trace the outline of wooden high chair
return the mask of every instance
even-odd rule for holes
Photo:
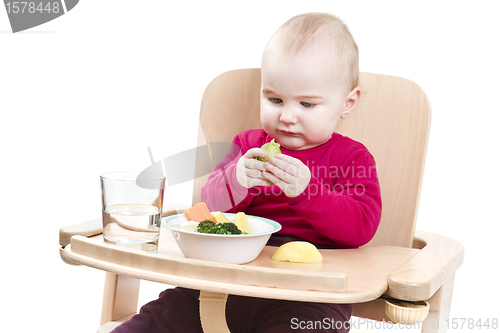
[[[427,300],[430,305],[429,314],[421,326],[423,332],[445,332],[451,302],[455,270],[463,263],[464,250],[461,244],[449,238],[422,231],[414,231],[430,123],[430,106],[425,94],[419,86],[406,79],[378,74],[360,73],[361,100],[355,111],[339,125],[337,132],[363,143],[375,158],[381,188],[383,205],[381,222],[375,237],[366,245],[359,249],[341,250],[320,250],[325,260],[319,272],[303,272],[300,265],[276,267],[269,258],[275,249],[267,246],[255,261],[244,265],[223,264],[183,258],[168,230],[162,229],[159,254],[131,250],[103,242],[101,220],[97,219],[61,229],[60,234],[61,253],[63,260],[106,270],[105,293],[103,303],[100,332],[108,332],[136,313],[140,278],[200,290],[200,312],[204,332],[227,333],[224,310],[227,294],[318,302],[354,303],[354,316],[389,322],[382,296],[409,301]],[[214,79],[207,88],[202,99],[200,117],[199,146],[216,142],[231,142],[237,133],[253,128],[260,128],[260,69],[245,69],[226,72]],[[199,191],[209,175],[195,179],[192,204],[200,202]],[[182,212],[185,207],[174,210],[164,207],[164,216]],[[316,290],[310,291],[312,282]],[[307,279],[295,279],[299,275]]]

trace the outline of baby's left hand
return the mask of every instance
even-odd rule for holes
[[[278,186],[283,191],[287,197],[295,197],[301,194],[305,190],[309,183],[311,178],[311,173],[308,167],[298,159],[282,154],[277,154],[276,156],[269,159],[269,161],[264,164],[265,171],[262,172],[262,176]]]

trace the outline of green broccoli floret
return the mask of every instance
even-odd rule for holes
[[[212,233],[211,231],[213,230],[216,224],[215,222],[207,220],[200,222],[197,227],[197,232],[204,233]]]
[[[234,223],[216,223],[212,221],[208,220],[206,220],[199,223],[197,228],[197,232],[201,233],[216,234],[223,234],[227,235],[234,234],[242,234],[242,233]]]
[[[224,235],[225,234],[242,234],[242,231],[233,223],[218,223],[220,229],[225,231]]]

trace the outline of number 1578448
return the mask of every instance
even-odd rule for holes
[[[492,329],[497,330],[499,327],[499,322],[498,318],[489,318],[483,319],[481,318],[477,320],[473,318],[451,318],[446,320],[449,328],[454,329],[466,329],[466,328],[471,330],[476,329]]]
[[[57,13],[61,10],[59,2],[49,2],[45,3],[41,2],[22,2],[8,1],[10,2],[5,2],[5,4],[8,14],[14,13],[15,14],[21,13],[22,14],[49,13]]]

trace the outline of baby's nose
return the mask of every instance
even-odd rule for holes
[[[280,117],[280,121],[286,124],[293,124],[297,123],[298,119],[296,115],[292,109],[290,108],[284,107]]]

